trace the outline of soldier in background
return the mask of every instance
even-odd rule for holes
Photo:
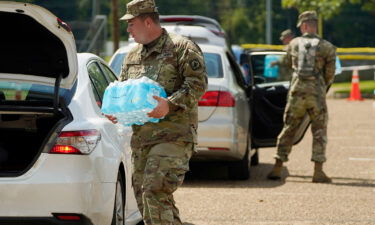
[[[166,90],[167,98],[154,97],[158,102],[157,107],[147,115],[156,118],[162,118],[159,123],[148,123],[132,126],[133,134],[131,140],[133,168],[132,182],[139,209],[143,216],[144,224],[149,225],[182,225],[181,219],[173,198],[173,193],[183,182],[185,173],[189,170],[189,161],[194,151],[197,142],[198,108],[198,101],[207,88],[207,77],[203,55],[199,47],[192,41],[182,36],[171,34],[161,27],[159,21],[159,15],[154,0],[133,0],[127,4],[127,12],[121,19],[127,21],[128,25],[127,30],[138,44],[129,53],[125,59],[119,80],[136,79],[145,76],[159,83]],[[118,120],[112,116],[106,115],[115,124]]]
[[[323,164],[326,160],[327,129],[328,115],[326,101],[326,91],[328,86],[333,82],[335,70],[335,66],[336,48],[329,42],[320,38],[317,34],[317,15],[315,11],[305,11],[299,15],[299,20],[297,26],[301,29],[302,36],[294,39],[290,43],[287,47],[286,63],[294,70],[288,95],[288,100],[284,114],[284,127],[278,138],[276,160],[273,170],[268,174],[268,178],[273,180],[281,178],[281,174],[283,163],[287,161],[294,141],[295,134],[306,113],[309,115],[311,122],[311,128],[313,136],[312,156],[311,160],[315,162],[314,173],[312,180],[313,182],[330,183],[331,179],[323,172]]]
[[[279,68],[279,72],[277,80],[280,81],[285,81],[290,80],[292,73],[293,72],[290,66],[287,65],[285,56],[282,56],[280,59],[271,63],[271,67],[278,66]],[[285,45],[284,50],[286,51],[287,46],[294,37],[294,36],[293,32],[289,29],[287,29],[282,32],[280,36],[280,41]]]
[[[286,30],[285,30],[281,33],[280,37],[280,41],[284,44],[282,45],[288,45],[290,42],[294,37],[294,36],[293,32],[289,29],[288,29]]]

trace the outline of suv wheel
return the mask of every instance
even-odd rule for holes
[[[255,152],[251,158],[251,166],[255,166],[259,164],[259,149],[256,149]]]
[[[249,179],[250,173],[250,165],[249,152],[248,150],[244,157],[241,161],[231,162],[229,162],[228,167],[228,178],[232,180],[245,180]]]

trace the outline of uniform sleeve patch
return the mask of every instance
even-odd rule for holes
[[[193,59],[189,62],[189,63],[193,71],[195,71],[201,68],[201,64],[197,58]]]

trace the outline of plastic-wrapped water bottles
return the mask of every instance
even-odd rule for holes
[[[106,88],[103,99],[102,110],[104,114],[114,115],[122,125],[127,126],[134,125],[132,124],[142,125],[147,122],[152,122],[157,123],[160,119],[148,117],[147,113],[152,111],[157,106],[158,102],[152,96],[166,97],[166,91],[158,83],[146,77],[143,77],[139,79],[132,79],[122,82],[115,81]]]

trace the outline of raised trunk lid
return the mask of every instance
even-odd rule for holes
[[[78,67],[75,41],[72,33],[68,25],[63,22],[46,9],[32,4],[12,2],[0,2],[0,25],[2,32],[0,39],[0,80],[15,81],[54,86],[59,88],[72,89],[77,78]],[[62,82],[56,82],[60,77]]]

